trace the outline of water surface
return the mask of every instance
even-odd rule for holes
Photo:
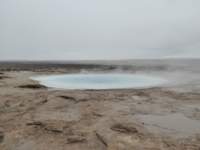
[[[137,118],[144,123],[151,132],[162,132],[175,134],[177,136],[187,136],[195,134],[200,134],[200,120],[195,120],[184,116],[183,114],[176,113],[174,114],[169,114],[164,116],[156,115],[150,115],[152,114],[144,115],[136,115]]]
[[[147,88],[151,87],[158,86],[166,82],[165,80],[159,77],[154,77],[145,75],[133,74],[118,74],[112,73],[114,74],[74,74],[56,75],[33,77],[32,79],[39,81],[42,84],[49,87],[64,89],[113,89],[142,88]]]

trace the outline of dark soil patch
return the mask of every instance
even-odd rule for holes
[[[18,86],[19,88],[23,88],[34,89],[46,89],[48,87],[38,84],[29,84],[25,85]]]

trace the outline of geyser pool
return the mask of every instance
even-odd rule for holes
[[[138,88],[148,88],[158,86],[166,82],[167,81],[159,77],[147,76],[148,75],[133,74],[113,73],[108,74],[108,73],[97,74],[93,73],[94,74],[73,74],[55,75],[32,77],[33,80],[39,81],[41,85],[42,84],[48,87],[63,89],[114,89],[119,89]]]

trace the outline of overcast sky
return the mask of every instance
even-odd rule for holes
[[[200,0],[0,0],[0,60],[13,59],[26,59],[30,60],[43,59],[60,59],[64,60],[81,59],[108,59],[153,58],[186,57],[200,57]]]

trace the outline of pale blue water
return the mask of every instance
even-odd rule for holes
[[[118,74],[112,73],[114,74],[74,74],[56,75],[33,77],[32,79],[39,81],[42,84],[49,87],[63,89],[118,89],[137,88],[147,88],[151,87],[158,86],[167,82],[163,79],[158,77],[154,77],[145,75],[131,74]]]

